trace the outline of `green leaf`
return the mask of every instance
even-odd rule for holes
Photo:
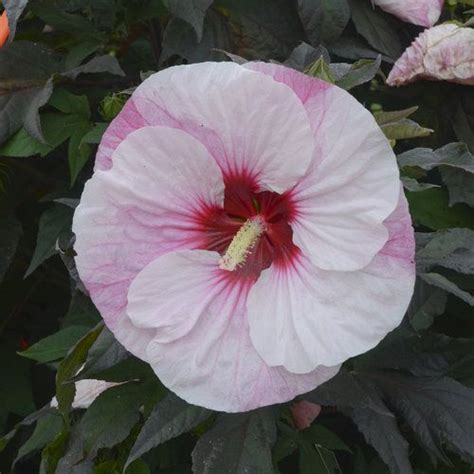
[[[223,473],[234,474],[273,473],[271,450],[276,438],[276,430],[274,416],[270,409],[261,409],[255,411],[237,414],[220,414],[214,426],[199,439],[192,454],[193,462],[193,473],[198,474],[219,474]]]
[[[33,411],[35,407],[32,396],[30,363],[16,354],[13,344],[2,341],[0,348],[0,358],[2,362],[0,366],[0,380],[2,381],[0,385],[0,417],[13,413],[20,416],[24,416]]]
[[[420,273],[420,278],[427,283],[442,289],[456,296],[468,304],[474,307],[474,296],[467,292],[463,290],[453,282],[444,276],[437,273]]]
[[[152,474],[150,469],[146,463],[140,460],[137,460],[130,465],[129,465],[125,472],[125,474]],[[109,474],[109,472],[104,472],[104,474]]]
[[[331,451],[318,446],[303,445],[300,449],[300,455],[299,462],[300,474],[313,474],[317,473],[326,474],[334,474],[339,470],[337,461],[334,455]]]
[[[112,332],[105,327],[89,351],[85,364],[78,377],[74,378],[77,380],[80,379],[95,378],[94,376],[101,372],[110,368],[127,359],[130,355],[126,349],[116,340]]]
[[[170,394],[163,400],[158,403],[153,410],[143,426],[131,450],[126,466],[128,466],[134,461],[153,448],[188,431],[204,421],[211,415],[210,411],[204,408],[191,405],[180,399],[174,395]]]
[[[474,153],[474,108],[472,104],[474,95],[472,91],[466,90],[465,91],[461,91],[457,106],[456,112],[452,118],[452,125],[458,139],[459,140],[466,143],[471,152]]]
[[[71,326],[61,330],[54,334],[50,335],[34,344],[24,351],[18,354],[22,356],[36,361],[42,363],[51,362],[64,357],[69,350],[84,334],[88,332],[88,328],[84,326]]]
[[[317,445],[326,449],[333,451],[345,451],[350,453],[352,452],[348,446],[333,432],[323,426],[323,425],[315,423],[301,433],[301,436],[306,442]]]
[[[38,140],[44,140],[41,130],[39,115],[38,110],[47,103],[53,89],[52,81],[47,81],[40,85],[23,89],[7,94],[0,96],[0,144],[2,143],[15,132],[23,126],[27,132]],[[0,49],[0,62],[2,61]],[[0,83],[0,91],[3,89]]]
[[[474,157],[469,151],[465,143],[451,143],[434,151],[428,148],[416,148],[398,155],[398,161],[401,168],[409,166],[413,166],[421,168],[424,170],[429,170],[442,165],[462,169],[470,173],[474,173]]]
[[[370,48],[362,38],[355,36],[345,35],[327,46],[331,54],[334,54],[342,58],[345,58],[353,60],[368,59],[376,59],[380,53],[375,50]],[[383,61],[392,62],[394,61],[384,55],[382,55]]]
[[[415,289],[408,311],[408,317],[413,328],[417,331],[427,329],[433,324],[435,318],[443,314],[445,310],[447,301],[447,294],[445,291],[427,284],[418,278],[415,285]]]
[[[125,76],[124,72],[120,66],[118,61],[113,55],[104,55],[100,56],[97,56],[86,63],[61,73],[62,76],[72,79],[76,79],[79,74],[88,73],[86,74],[103,73],[107,73],[119,76]]]
[[[50,113],[42,115],[41,121],[46,143],[46,145],[34,139],[23,129],[16,133],[2,148],[3,154],[7,156],[25,157],[38,154],[45,156],[69,138],[68,155],[71,179],[71,185],[75,182],[78,174],[87,161],[90,155],[90,147],[83,140],[84,136],[91,130],[92,125],[89,121],[90,111],[88,100],[86,96],[79,96],[72,94],[64,89],[57,89],[51,97],[49,104],[67,115]]]
[[[57,246],[60,257],[69,274],[72,293],[78,291],[86,294],[87,292],[80,278],[76,267],[75,258],[75,252],[73,247],[74,241],[74,236],[71,230],[61,235],[57,242]],[[79,203],[79,200],[73,199],[61,198],[55,201],[74,210]]]
[[[303,42],[295,48],[291,53],[287,60],[285,61],[285,65],[302,72],[306,70],[308,66],[312,64],[322,57],[326,63],[330,63],[330,59],[328,51],[323,46],[316,48],[306,43]]]
[[[8,432],[7,434],[0,438],[0,452],[2,452],[10,441],[13,439],[21,427],[31,425],[36,422],[43,417],[56,412],[47,404],[46,406],[32,413],[27,416],[22,420],[15,425],[13,429]]]
[[[370,45],[387,56],[392,59],[396,59],[400,56],[402,51],[400,41],[397,34],[386,19],[384,15],[374,11],[370,3],[365,1],[355,0],[349,0],[352,13],[352,20],[358,33],[365,38]]]
[[[22,226],[18,219],[10,212],[2,212],[2,216],[0,216],[0,282],[2,281],[15,255],[18,243],[22,234]]]
[[[103,327],[103,323],[100,323],[88,333],[79,340],[77,344],[73,347],[59,365],[56,375],[56,396],[58,403],[58,409],[66,420],[68,420],[69,414],[75,394],[75,384],[69,380],[75,376],[78,371],[83,364],[90,348],[100,333]]]
[[[350,17],[350,9],[347,0],[298,0],[298,12],[307,36],[311,44],[316,46],[330,42],[338,38],[342,33],[349,21]]]
[[[278,436],[272,451],[273,453],[273,461],[275,465],[292,454],[298,447],[297,441],[297,434],[293,437],[287,436],[285,434]]]
[[[418,182],[416,179],[407,177],[402,175],[401,180],[402,182],[404,187],[407,191],[414,192],[419,192],[424,191],[430,189],[437,188],[441,187],[439,185],[431,184],[430,183]]]
[[[94,126],[82,139],[81,145],[84,144],[99,144],[105,131],[108,127],[110,123],[98,122]]]
[[[382,59],[381,55],[379,55],[376,60],[362,59],[351,65],[350,70],[341,78],[336,81],[336,85],[346,90],[348,90],[370,81],[374,78],[380,67]]]
[[[296,2],[284,0],[238,0],[220,0],[219,5],[228,15],[231,30],[236,33],[232,35],[237,47],[220,48],[230,50],[245,58],[262,60],[267,59],[285,59],[305,35],[295,6]]]
[[[97,36],[97,33],[92,22],[85,18],[84,16],[67,12],[65,8],[53,3],[44,1],[40,2],[36,1],[31,3],[31,11],[47,24],[59,31],[63,31],[77,35],[90,37]]]
[[[66,114],[69,114],[81,116],[87,119],[90,118],[91,113],[87,96],[83,95],[75,95],[63,88],[56,88],[49,101],[49,105]]]
[[[450,167],[443,167],[439,168],[441,176],[444,183],[448,189],[449,195],[449,205],[451,206],[457,203],[465,203],[474,208],[474,173],[470,173],[463,170]]]
[[[51,74],[60,70],[62,63],[62,57],[49,49],[45,46],[38,43],[33,43],[26,41],[16,41],[6,45],[0,49],[0,89],[8,91],[14,91],[28,87],[41,86],[50,78]]]
[[[387,369],[400,371],[422,377],[429,376],[442,376],[448,374],[452,365],[472,350],[473,339],[457,339],[434,333],[425,333],[421,335],[409,329],[399,328],[390,334],[375,348],[353,360],[354,366],[353,376],[379,398],[379,393],[373,379],[367,376],[367,372],[371,373],[376,369]],[[385,413],[390,415],[390,411]]]
[[[472,434],[474,427],[474,413],[472,409],[474,405],[474,391],[447,377],[421,377],[417,378],[402,374],[389,374],[377,373],[378,381],[390,403],[412,428],[418,440],[425,448],[433,459],[447,460],[441,448],[445,443],[460,454],[474,456],[474,445],[472,441]]]
[[[333,74],[329,65],[324,61],[323,57],[320,57],[308,70],[307,74],[309,75],[333,84],[335,83],[335,78]]]
[[[3,0],[3,5],[7,13],[9,29],[10,30],[9,37],[9,41],[12,41],[15,35],[17,23],[21,15],[28,3],[28,0]]]
[[[69,70],[65,70],[64,58],[38,43],[23,41],[16,41],[0,48],[0,144],[23,126],[30,135],[41,143],[45,142],[42,132],[38,112],[39,108],[47,103],[53,91],[53,79],[57,74],[74,80],[80,73],[101,73],[106,72],[117,75],[124,75],[115,57],[108,55],[96,57],[87,63]]]
[[[453,228],[436,232],[425,246],[417,252],[417,265],[425,271],[432,269],[434,267],[439,266],[467,274],[474,274],[474,231],[467,229],[457,229]]]
[[[91,328],[97,325],[102,320],[99,313],[89,297],[79,291],[75,291],[72,296],[69,308],[62,323],[62,327],[81,326],[86,326]]]
[[[29,455],[44,448],[48,444],[54,440],[61,430],[63,425],[62,419],[58,414],[50,413],[39,419],[31,436],[21,447],[18,452],[17,456],[14,461],[13,466],[20,460]]]
[[[124,106],[127,98],[122,94],[114,94],[107,96],[101,101],[100,108],[100,113],[103,119],[109,122],[115,118],[120,112]]]
[[[56,253],[56,241],[62,233],[70,229],[72,217],[72,210],[65,206],[59,204],[55,204],[44,212],[40,219],[36,247],[30,264],[25,274],[25,278],[33,272],[46,260]]]
[[[311,392],[305,394],[304,399],[318,404],[343,407],[365,408],[384,415],[390,415],[390,413],[374,391],[372,386],[366,384],[366,381],[360,378],[344,369],[341,369],[337,375]]]
[[[79,124],[70,139],[68,149],[68,158],[70,174],[70,182],[72,188],[80,172],[90,158],[91,150],[90,146],[84,142],[84,137],[92,130],[92,124],[88,122],[84,122]]]
[[[57,113],[45,113],[41,115],[41,122],[44,135],[45,144],[32,137],[25,129],[21,129],[15,134],[0,148],[0,152],[5,156],[20,157],[26,157],[33,156],[38,154],[43,157],[62,144],[76,132],[78,128],[85,127],[89,122],[83,117],[79,115],[68,115]]]
[[[80,430],[80,434],[84,442],[84,448],[89,455],[94,455],[100,449],[106,447],[111,447],[123,441],[140,419],[140,407],[144,402],[144,396],[148,396],[144,392],[144,388],[142,384],[134,382],[131,382],[110,388],[100,394],[93,402],[87,410],[81,421]]]
[[[56,469],[61,461],[67,459],[67,453],[63,458],[70,436],[69,431],[63,430],[43,449],[40,467],[40,474],[54,474],[57,472],[62,472],[58,469]]]
[[[88,40],[82,41],[80,43],[70,49],[65,59],[64,65],[66,70],[70,70],[78,66],[89,56],[95,52],[100,48],[100,41],[92,39]]]
[[[394,140],[409,139],[428,136],[434,131],[431,129],[425,128],[421,126],[415,122],[409,119],[402,119],[397,122],[387,123],[381,126],[381,128],[385,135],[389,140]]]
[[[173,15],[190,24],[196,33],[198,42],[201,41],[203,34],[203,25],[206,12],[213,2],[213,0],[163,0],[164,5],[168,8]]]
[[[389,466],[391,474],[409,474],[413,473],[409,458],[408,444],[399,431],[395,418],[392,416],[385,416],[363,408],[357,408],[350,411],[350,415],[368,443],[374,447],[384,462]]]
[[[221,50],[226,51],[232,49],[231,34],[229,26],[222,16],[210,10],[204,22],[204,27],[202,40],[198,43],[195,32],[189,24],[178,18],[172,19],[168,24],[164,33],[162,53],[160,57],[161,62],[165,61],[174,55],[180,56],[191,62],[197,62],[209,60],[217,57],[221,60],[221,55],[217,52]]]
[[[357,447],[353,465],[353,473],[351,474],[370,474],[369,467],[368,463],[361,448]]]
[[[395,123],[407,118],[414,114],[418,110],[418,106],[414,106],[409,108],[398,111],[380,111],[374,112],[374,116],[376,121],[380,126],[392,123]]]
[[[39,108],[47,102],[53,90],[51,75],[61,69],[61,57],[40,44],[23,41],[16,41],[3,46],[0,51],[0,143],[4,142],[7,138],[23,126],[32,136],[41,141],[43,140],[38,113]]]
[[[410,207],[410,212],[416,224],[425,226],[434,230],[445,229],[455,227],[474,228],[474,223],[472,217],[472,209],[463,204],[456,204],[450,208],[448,194],[445,189],[437,188],[433,188],[418,192],[407,192],[406,194]]]

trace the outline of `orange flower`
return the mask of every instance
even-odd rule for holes
[[[4,45],[8,38],[10,32],[7,15],[5,10],[1,16],[0,17],[0,48]]]

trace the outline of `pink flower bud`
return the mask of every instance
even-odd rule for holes
[[[298,430],[303,430],[309,427],[312,423],[319,415],[322,409],[320,405],[309,402],[304,400],[294,403],[290,408],[293,419],[295,425]]]

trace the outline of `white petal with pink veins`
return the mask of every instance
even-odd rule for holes
[[[420,34],[397,61],[387,79],[387,84],[394,86],[404,85],[419,79],[444,80],[469,85],[474,85],[474,28],[460,27],[454,24],[443,24],[429,29]]]
[[[157,260],[156,270],[161,260],[171,272],[170,264],[174,263],[173,277],[157,272],[155,296],[149,294],[156,309],[154,313],[164,324],[157,323],[156,338],[148,344],[147,353],[149,362],[161,381],[179,396],[191,403],[221,411],[232,412],[249,410],[274,403],[280,403],[312,389],[335,375],[339,368],[320,367],[305,376],[292,374],[280,367],[269,368],[256,352],[250,340],[245,308],[246,297],[248,289],[245,282],[229,279],[228,272],[221,270],[222,278],[216,280],[216,271],[219,255],[213,252],[194,250],[176,252],[174,256],[166,255]],[[201,283],[194,285],[187,285],[184,292],[174,291],[170,282],[174,278],[175,282],[187,280]],[[131,320],[139,316],[130,308]],[[165,344],[164,339],[173,340]]]
[[[111,168],[112,164],[112,154],[118,146],[130,133],[139,128],[149,125],[139,113],[134,104],[133,100],[129,99],[121,111],[115,119],[111,123],[105,132],[103,136],[97,152],[95,164],[95,169],[106,170]]]
[[[185,66],[170,67],[152,76],[137,88],[133,96],[134,103],[141,116],[150,124],[163,124],[183,129],[201,141],[221,167],[225,174],[247,174],[256,178],[261,188],[281,192],[292,186],[305,172],[310,162],[314,145],[307,116],[300,102],[290,88],[274,81],[266,75],[251,71],[234,63],[202,63]]]
[[[414,250],[413,231],[407,209],[406,200],[402,194],[398,210],[385,222],[391,236],[382,250],[367,267],[354,272],[336,272],[320,270],[302,255],[292,267],[282,268],[273,266],[263,272],[255,285],[250,290],[247,304],[251,341],[266,363],[271,366],[282,366],[294,373],[307,373],[320,365],[331,366],[341,363],[351,357],[370,350],[390,331],[400,324],[412,296],[415,277],[413,258]],[[400,253],[400,247],[405,247],[405,251]]]
[[[386,242],[388,234],[382,222],[396,208],[399,192],[399,173],[394,154],[387,140],[370,113],[346,92],[335,86],[328,91],[305,104],[312,122],[320,124],[315,133],[315,140],[318,145],[315,152],[315,158],[307,174],[296,186],[292,193],[297,213],[292,225],[294,242],[313,263],[321,269],[347,271],[359,269],[367,265]]]
[[[396,208],[399,192],[399,174],[395,156],[388,142],[370,113],[348,93],[335,86],[279,65],[251,62],[245,66],[271,76],[277,81],[292,87],[305,108],[311,124],[315,141],[313,160],[306,176],[302,178],[291,193],[296,204],[297,214],[292,224],[294,241],[313,262],[322,269],[347,271],[365,267],[385,243],[388,235],[382,221]]]
[[[76,235],[75,249],[77,253],[76,262],[80,275],[104,319],[120,341],[129,339],[130,324],[124,311],[127,301],[126,296],[131,282],[146,265],[164,253],[181,248],[195,248],[201,245],[194,217],[198,208],[222,204],[224,187],[221,171],[204,146],[183,131],[162,127],[145,127],[130,134],[114,152],[114,167],[108,171],[97,171],[92,179],[86,185],[81,202],[74,215],[73,230]],[[126,344],[127,349],[142,357],[150,335],[136,328],[132,344]]]
[[[128,300],[127,313],[134,325],[141,328],[155,329],[154,340],[164,343],[170,342],[187,334],[198,320],[202,313],[212,312],[218,317],[220,306],[215,307],[213,287],[220,287],[220,281],[226,274],[219,269],[218,264],[220,257],[219,253],[200,250],[193,251],[172,252],[162,256],[145,267],[137,276],[131,284],[128,294]],[[196,303],[191,307],[188,301],[189,295],[197,292],[201,298],[193,299]]]
[[[445,0],[372,0],[375,5],[407,22],[425,27],[429,27],[435,24],[438,20],[441,14]]]

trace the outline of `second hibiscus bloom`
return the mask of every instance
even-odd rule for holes
[[[388,85],[403,85],[420,79],[443,80],[468,85],[474,85],[474,29],[466,27],[461,27],[455,24],[447,23],[426,30],[419,35],[396,62],[387,80]]]

